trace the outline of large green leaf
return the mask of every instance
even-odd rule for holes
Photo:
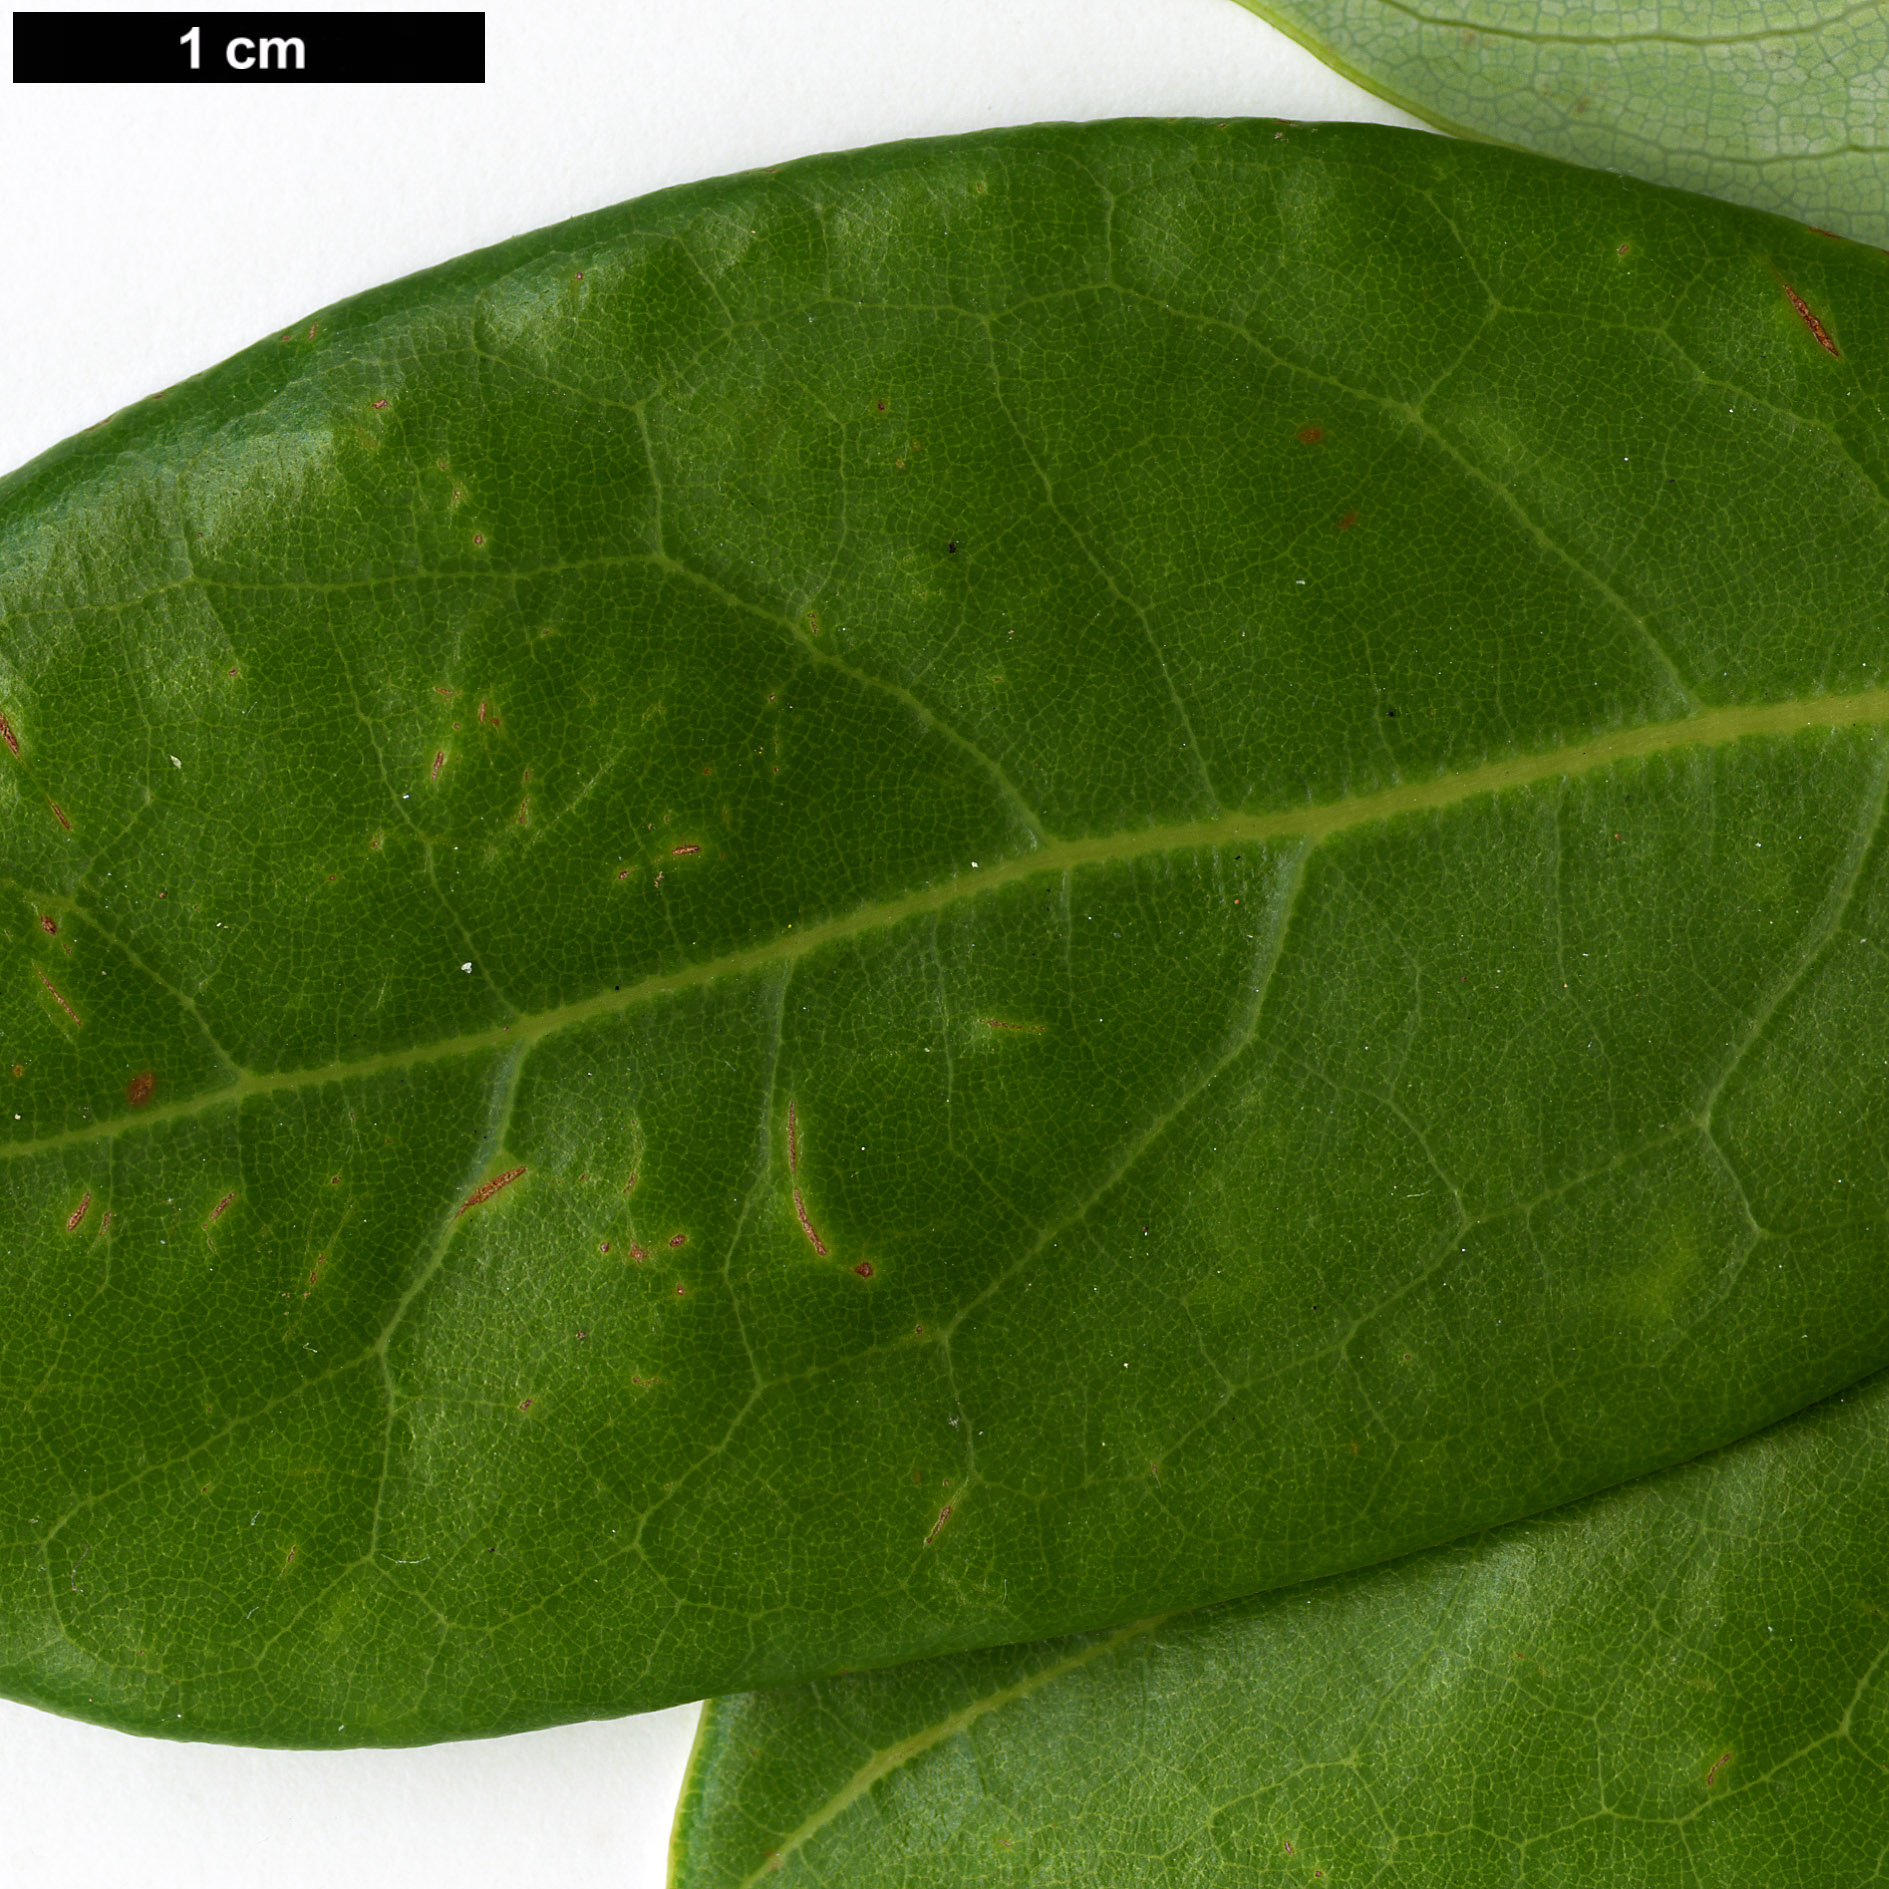
[[[1563,1511],[1382,1568],[1171,1620],[713,1702],[706,1710],[671,1850],[674,1889],[774,1883],[902,1889],[969,1884],[1379,1884],[1385,1889],[1496,1889],[1496,1885],[1765,1885],[1767,1889],[1825,1889],[1880,1881],[1889,1832],[1889,1383],[1883,1380],[1717,1455]]]
[[[19,1697],[177,1735],[346,1743],[481,1733],[1115,1621],[1353,1567],[1560,1503],[1747,1433],[1889,1361],[1889,1182],[1878,1099],[1889,1049],[1884,424],[1889,260],[1741,210],[1420,134],[1229,123],[1045,129],[824,159],[601,213],[329,311],[29,467],[0,490],[0,1023],[6,1049],[0,1680]]]
[[[1415,7],[1400,0],[1241,0],[1242,4],[1371,91],[1448,130],[1506,142],[1801,218],[1852,238],[1889,246],[1889,7],[1881,0],[1826,6],[1731,0],[1594,0],[1559,7],[1500,0],[1441,0]]]

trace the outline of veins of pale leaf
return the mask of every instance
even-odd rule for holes
[[[479,334],[484,309],[474,309],[472,340],[403,358],[401,362],[388,365],[403,365],[426,358],[454,359],[463,355],[502,368],[576,399],[642,418],[643,404],[641,400],[626,400],[593,387],[585,387],[563,380],[539,363],[524,360],[490,346]]]
[[[1747,407],[1762,409],[1808,431],[1823,435],[1868,489],[1879,505],[1889,503],[1889,494],[1875,473],[1859,458],[1839,427],[1823,415],[1807,415],[1750,389],[1709,373],[1663,325],[1649,333],[1654,340],[1665,346],[1694,373],[1701,385],[1722,390]]]
[[[992,399],[1013,432],[1040,483],[1050,511],[1113,596],[1135,616],[1154,660],[1195,767],[1210,815],[1219,815],[1222,803],[1208,771],[1206,758],[1179,692],[1146,606],[1124,590],[1085,534],[1061,508],[1052,483],[1032,443],[1004,396],[1002,375],[998,365],[992,324],[988,320],[981,324],[986,343]]]
[[[935,1337],[948,1373],[952,1371],[952,1339],[968,1315],[1005,1288],[1059,1238],[1080,1223],[1132,1173],[1144,1157],[1242,1055],[1255,1040],[1278,967],[1284,955],[1292,918],[1305,880],[1309,847],[1299,848],[1285,883],[1272,891],[1272,926],[1251,970],[1258,977],[1246,1013],[1229,1033],[1229,1043],[1165,1110],[1144,1128],[1096,1185],[1057,1220],[1040,1228],[1034,1241],[968,1300],[939,1329]],[[968,1416],[961,1426],[968,1431],[976,1427]]]
[[[121,823],[116,832],[91,850],[76,884],[98,895],[100,890],[91,877],[104,857],[116,851],[138,826],[148,811],[158,803],[158,796],[147,784],[142,800]],[[147,720],[146,737],[151,735]]]
[[[665,525],[665,491],[649,428],[646,404],[640,400],[632,407],[651,483],[653,548],[658,556],[666,556]]]
[[[1617,1147],[1620,1139],[1614,1058],[1604,1032],[1582,995],[1575,995],[1567,959],[1564,922],[1567,905],[1565,886],[1566,847],[1563,817],[1569,783],[1564,778],[1549,797],[1547,809],[1553,874],[1548,906],[1553,932],[1555,970],[1590,1033],[1589,1046],[1600,1050],[1606,1068],[1609,1137]]]
[[[1086,1639],[1064,1658],[975,1699],[932,1725],[924,1726],[896,1744],[873,1751],[851,1776],[779,1839],[765,1861],[740,1882],[736,1889],[759,1889],[787,1857],[794,1855],[818,1832],[862,1798],[873,1804],[872,1789],[879,1781],[949,1739],[965,1734],[979,1719],[1053,1685],[1066,1674],[1112,1654],[1135,1639],[1158,1630],[1172,1615],[1146,1619]],[[821,1881],[824,1876],[816,1859],[801,1859],[800,1867]],[[850,1739],[855,1733],[849,1719],[844,1726]]]
[[[832,289],[831,243],[826,206],[806,193],[795,180],[776,182],[775,188],[804,205],[819,235],[821,250],[822,294],[829,302],[833,300]]]
[[[1754,1242],[1779,1236],[1759,1220],[1752,1205],[1745,1180],[1716,1135],[1710,1120],[1697,1125],[1704,1144],[1730,1181],[1742,1214],[1755,1237]]]
[[[680,1605],[683,1596],[674,1592],[655,1559],[644,1549],[644,1536],[651,1522],[698,1476],[729,1448],[738,1432],[771,1387],[758,1382],[751,1386],[739,1406],[728,1415],[717,1437],[698,1444],[698,1453],[639,1516],[630,1538],[599,1563],[606,1562],[625,1554],[634,1554]]]
[[[1458,1560],[1447,1592],[1435,1600],[1431,1631],[1422,1648],[1404,1657],[1400,1666],[1377,1691],[1376,1700],[1358,1732],[1358,1747],[1372,1736],[1401,1693],[1420,1685],[1446,1639],[1457,1630],[1459,1607],[1468,1612],[1462,1597],[1473,1576],[1481,1572],[1473,1545]],[[1386,1828],[1392,1828],[1389,1817],[1373,1791],[1373,1804]]]
[[[934,973],[934,990],[939,1019],[938,1035],[944,1063],[945,1079],[942,1111],[947,1150],[965,1166],[975,1172],[975,1165],[964,1161],[955,1144],[955,1061],[952,1045],[951,1017],[947,983],[939,943],[942,915],[933,913],[929,927],[927,958]]]
[[[1689,711],[1696,714],[1704,706],[1645,617],[1631,606],[1612,583],[1581,559],[1524,506],[1511,488],[1475,464],[1464,451],[1418,410],[1411,408],[1411,419],[1444,451],[1452,457],[1503,504],[1542,545],[1604,598],[1638,633]]]
[[[824,571],[817,577],[808,577],[801,586],[801,599],[783,619],[797,624],[799,612],[813,605],[838,566],[848,535],[847,499],[848,493],[846,450],[849,430],[821,392],[795,370],[780,349],[767,323],[755,328],[755,341],[773,357],[784,375],[802,396],[825,416],[839,461],[835,482],[838,494],[839,512],[836,529]]]
[[[1701,1128],[1709,1128],[1718,1104],[1739,1067],[1785,1002],[1799,987],[1841,929],[1853,903],[1866,866],[1884,826],[1885,805],[1889,805],[1889,744],[1885,742],[1849,848],[1823,907],[1771,989],[1753,1007],[1747,1027],[1731,1046],[1731,1054],[1693,1109],[1694,1118]]]
[[[522,1014],[521,1008],[498,985],[464,922],[438,883],[435,841],[415,821],[408,806],[393,786],[376,723],[366,714],[339,638],[331,627],[331,645],[354,712],[369,740],[390,805],[421,847],[429,887],[439,907],[453,925],[470,957],[479,964],[485,983],[515,1017]]]
[[[1376,713],[1369,718],[1377,746],[1383,758],[1388,785],[1396,785],[1401,781],[1402,775],[1397,754],[1390,742],[1385,716]],[[1385,699],[1386,692],[1377,675],[1369,629],[1361,620],[1354,628],[1364,660],[1365,673],[1371,697],[1380,701]]]
[[[1641,44],[1672,45],[1703,49],[1724,46],[1759,44],[1811,36],[1880,11],[1881,0],[1860,0],[1823,18],[1755,29],[1747,32],[1686,34],[1663,30],[1580,34],[1512,24],[1491,25],[1479,18],[1435,14],[1397,0],[1375,0],[1386,11],[1401,13],[1415,24],[1454,33],[1469,32],[1483,38],[1517,40],[1532,44],[1586,46],[1608,49]]]
[[[198,1008],[193,998],[168,980],[108,927],[92,908],[79,904],[76,899],[50,900],[8,876],[0,881],[24,897],[37,902],[43,910],[64,909],[95,932],[101,941],[154,986],[166,993],[195,1025],[203,1039],[233,1079],[240,1080],[253,1074],[225,1049]]]
[[[209,1433],[175,1455],[156,1462],[146,1463],[112,1487],[92,1491],[78,1498],[49,1528],[41,1539],[47,1549],[77,1518],[110,1502],[152,1477],[164,1475],[202,1456],[236,1434],[323,1385],[361,1368],[367,1362],[365,1353],[298,1380],[294,1385],[261,1401],[256,1407],[228,1418],[216,1431]],[[76,1646],[82,1646],[65,1623],[55,1584],[49,1583],[50,1609],[64,1636]]]
[[[522,835],[524,845],[535,848],[543,843],[546,837],[579,809],[606,778],[628,758],[626,749],[618,749],[601,762],[570,799],[547,818],[540,819],[534,814],[532,824]]]
[[[385,1496],[391,1476],[394,1429],[402,1400],[389,1355],[390,1341],[409,1310],[440,1272],[463,1216],[463,1206],[442,1205],[440,1225],[431,1250],[395,1304],[365,1355],[375,1358],[381,1381],[385,1405],[381,1458],[365,1560],[373,1562],[377,1554]],[[462,1202],[475,1190],[479,1178],[505,1147],[521,1075],[530,1054],[522,1044],[494,1071],[485,1132],[473,1147],[452,1200]]]
[[[1521,1215],[1521,1227],[1534,1260],[1544,1303],[1552,1303],[1557,1275],[1543,1250],[1532,1210]],[[1543,1319],[1538,1327],[1547,1384],[1558,1389],[1566,1380],[1557,1355],[1555,1320]],[[1552,1428],[1548,1402],[1553,1391],[1545,1388],[1536,1398],[1546,1427]],[[1556,1448],[1565,1457],[1564,1439],[1556,1437]]]
[[[1406,419],[1510,512],[1535,540],[1604,599],[1639,635],[1689,712],[1698,713],[1702,705],[1647,622],[1604,577],[1587,565],[1526,510],[1509,487],[1476,464],[1414,404],[1359,388],[1282,356],[1245,325],[1183,309],[1138,290],[1120,288],[1118,293],[1133,295],[1183,320],[1228,332],[1277,367],[1331,387],[1361,402]]]
[[[478,1176],[498,1158],[506,1146],[514,1103],[531,1046],[520,1044],[499,1060],[492,1074],[485,1132],[470,1153],[461,1183],[441,1211],[441,1224],[431,1251],[399,1298],[363,1356],[375,1356],[387,1372],[390,1392],[394,1389],[388,1358],[389,1343],[410,1308],[439,1272],[463,1219],[464,1203],[477,1185]]]
[[[758,1203],[768,1196],[775,1183],[774,1108],[778,1092],[779,1067],[785,1032],[786,999],[797,967],[790,959],[775,980],[776,990],[769,1027],[766,1071],[758,1119],[754,1175],[729,1234],[720,1273],[756,1389],[766,1387],[742,1310],[741,1295],[732,1271],[745,1229]]]
[[[839,672],[859,686],[889,696],[917,717],[923,726],[935,732],[978,764],[986,773],[1027,833],[1034,851],[1056,839],[1016,787],[1000,763],[902,684],[859,668],[814,642],[802,620],[764,607],[738,595],[715,580],[665,555],[641,560],[699,588],[727,606],[742,611],[785,633],[806,660]]]

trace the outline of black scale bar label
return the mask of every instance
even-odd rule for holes
[[[483,83],[485,75],[484,12],[248,13],[96,13],[14,12],[13,19],[14,83],[74,83]]]

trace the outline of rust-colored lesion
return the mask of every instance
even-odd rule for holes
[[[90,1191],[86,1191],[66,1222],[66,1231],[70,1233],[75,1232],[85,1219],[92,1202],[92,1195]]]
[[[455,1220],[474,1208],[481,1205],[525,1175],[528,1167],[521,1164],[485,1182],[470,1195],[456,1212]]]
[[[1793,308],[1809,329],[1819,344],[1834,358],[1841,358],[1840,351],[1818,317],[1793,287],[1779,273],[1778,280]]]
[[[796,1104],[790,1099],[788,1107],[788,1143],[790,1176],[794,1207],[802,1230],[818,1257],[829,1257],[829,1251],[813,1224],[797,1179],[798,1155],[798,1133]]]
[[[69,1017],[76,1027],[82,1027],[83,1021],[67,1000],[45,975],[35,967],[35,972],[44,987]]]
[[[13,727],[5,715],[0,713],[0,739],[17,759],[22,753],[21,744]]]

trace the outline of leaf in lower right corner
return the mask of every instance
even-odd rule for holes
[[[1876,3],[1820,9],[1804,3],[1765,6],[1600,0],[1570,10],[1452,0],[1418,10],[1386,0],[1241,0],[1255,13],[1370,90],[1442,127],[1786,214],[1856,240],[1889,245],[1889,10]]]
[[[1220,1883],[1484,1889],[1500,1884],[1756,1884],[1791,1889],[1874,1882],[1889,1836],[1889,1376],[1713,1456],[1559,1512],[1390,1565],[1158,1623],[715,1701],[708,1709],[675,1834],[673,1889],[726,1889],[757,1882],[888,1889],[1051,1883],[1070,1889]]]

